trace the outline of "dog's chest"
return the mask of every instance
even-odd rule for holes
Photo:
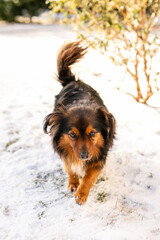
[[[81,164],[74,164],[74,162],[71,166],[71,171],[72,169],[73,173],[77,173],[76,174],[83,177],[85,174],[85,170]]]

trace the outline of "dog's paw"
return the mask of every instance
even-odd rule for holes
[[[74,192],[76,191],[79,185],[79,183],[68,183],[68,186],[67,187],[69,191]]]
[[[86,203],[88,196],[88,195],[82,192],[78,191],[77,190],[74,194],[76,203],[80,205],[82,205]]]

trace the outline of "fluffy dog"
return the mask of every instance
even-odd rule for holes
[[[81,205],[85,203],[88,197],[90,189],[94,184],[97,178],[101,172],[105,163],[107,154],[113,143],[115,128],[115,120],[112,114],[108,110],[97,92],[91,87],[80,80],[76,79],[74,75],[69,67],[81,59],[87,51],[87,47],[83,46],[81,41],[77,41],[75,42],[71,42],[63,45],[58,54],[57,63],[58,81],[62,84],[63,88],[56,97],[55,104],[53,112],[46,116],[44,123],[44,133],[50,133],[52,140],[54,150],[58,153],[63,160],[68,177],[68,189],[75,192],[74,194],[76,202]],[[79,176],[83,177],[79,182]]]

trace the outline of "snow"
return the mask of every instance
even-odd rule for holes
[[[69,28],[56,25],[50,26],[14,24],[0,27],[0,108],[1,112],[0,117],[1,134],[0,145],[0,239],[5,240],[72,240],[76,239],[95,240],[145,240],[160,239],[160,153],[160,98],[158,93],[156,97],[156,109],[135,102],[129,95],[125,95],[114,88],[116,81],[121,80],[123,72],[120,68],[116,68],[106,57],[90,49],[84,59],[73,68],[77,75],[86,82],[98,90],[108,108],[114,115],[117,122],[116,139],[113,147],[108,156],[106,165],[95,186],[91,189],[87,203],[83,206],[76,205],[73,194],[67,191],[67,176],[61,160],[53,151],[49,136],[44,134],[42,130],[43,120],[46,115],[52,111],[54,98],[61,88],[60,84],[53,79],[56,72],[56,54],[60,46],[67,40],[75,40],[76,36]]]

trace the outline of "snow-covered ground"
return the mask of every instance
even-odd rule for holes
[[[78,76],[98,90],[108,108],[114,115],[117,121],[117,134],[114,146],[109,154],[104,171],[91,191],[87,203],[83,206],[76,205],[73,195],[67,191],[67,176],[64,170],[62,162],[52,149],[49,136],[45,135],[42,130],[43,120],[46,115],[52,111],[54,97],[61,88],[60,84],[53,79],[56,72],[56,54],[60,46],[67,40],[75,40],[76,36],[70,29],[62,26],[55,26],[9,25],[0,27],[0,240],[106,240],[160,240],[160,102],[156,104],[157,108],[151,108],[137,103],[130,97],[121,93],[113,87],[115,81],[122,78],[122,72],[114,66],[104,57],[91,49],[84,58],[74,69]]]

